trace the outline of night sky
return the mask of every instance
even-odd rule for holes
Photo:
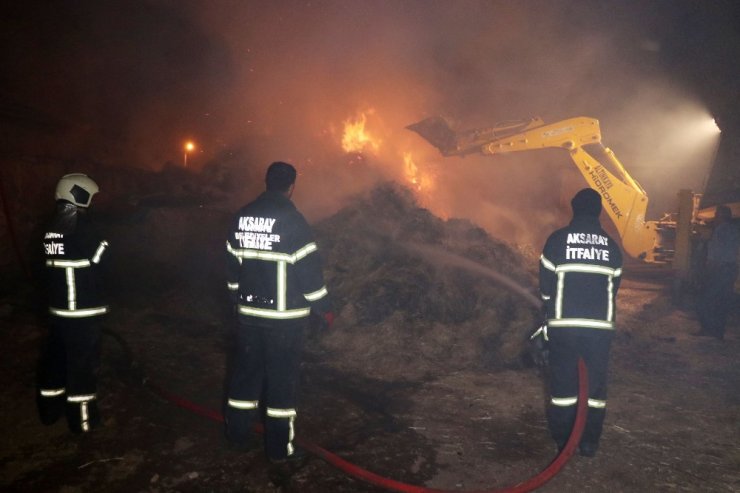
[[[467,128],[541,115],[547,122],[581,115],[600,119],[604,139],[658,203],[669,203],[678,188],[703,188],[716,152],[716,139],[699,135],[699,124],[715,117],[724,133],[716,165],[726,172],[736,170],[740,124],[740,4],[732,0],[693,1],[673,0],[383,1],[117,1],[18,1],[4,7],[1,34],[0,118],[5,155],[89,156],[109,164],[159,169],[169,163],[182,163],[182,143],[190,137],[199,144],[191,165],[197,168],[237,149],[249,149],[247,166],[263,166],[271,160],[285,159],[329,173],[343,161],[338,144],[343,123],[364,111],[371,131],[398,155],[403,147],[412,149],[419,166],[446,167],[435,151],[403,127],[428,116],[441,114]],[[468,158],[465,162],[473,181],[490,172],[490,164],[481,164],[481,158]],[[375,157],[379,167],[388,170],[397,156],[388,153]],[[491,181],[521,180],[508,173],[491,177]],[[452,203],[452,212],[465,209]]]

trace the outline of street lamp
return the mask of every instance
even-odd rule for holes
[[[187,167],[187,161],[188,153],[192,152],[195,148],[195,144],[191,141],[187,141],[184,146],[184,167]]]

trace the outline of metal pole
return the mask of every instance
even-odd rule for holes
[[[678,215],[676,223],[675,242],[673,264],[674,275],[672,299],[673,303],[677,305],[681,305],[686,290],[690,279],[691,249],[691,237],[694,212],[694,193],[690,190],[680,190],[678,195],[679,199]]]

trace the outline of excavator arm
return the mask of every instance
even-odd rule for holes
[[[571,159],[585,179],[589,186],[601,194],[607,213],[617,229],[624,249],[630,256],[650,262],[664,261],[660,246],[659,222],[645,220],[648,198],[643,188],[627,171],[611,150],[602,145],[598,120],[586,117],[577,117],[548,124],[537,118],[526,121],[507,122],[488,128],[454,132],[443,118],[433,117],[406,127],[420,135],[440,150],[444,156],[461,156],[469,154],[492,155],[547,148],[560,148],[567,151]]]

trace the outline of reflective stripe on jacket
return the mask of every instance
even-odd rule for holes
[[[240,315],[250,318],[252,323],[265,326],[277,325],[280,321],[307,318],[313,306],[322,312],[329,310],[328,292],[324,283],[321,263],[311,230],[304,218],[287,197],[277,192],[265,192],[254,201],[240,209],[232,223],[226,245],[229,268],[227,288],[233,295]]]
[[[65,318],[83,318],[107,314],[108,308],[104,302],[101,292],[99,267],[109,246],[108,242],[98,237],[84,218],[70,215],[71,208],[59,209],[58,214],[66,214],[67,218],[74,217],[74,221],[69,221],[73,226],[60,229],[53,226],[44,234],[43,243],[48,282],[49,300],[49,311],[52,315]]]
[[[546,307],[549,327],[577,327],[612,330],[614,326],[616,311],[615,302],[622,272],[622,254],[617,244],[601,227],[597,217],[578,216],[566,227],[554,232],[547,240],[540,259],[540,292]]]

